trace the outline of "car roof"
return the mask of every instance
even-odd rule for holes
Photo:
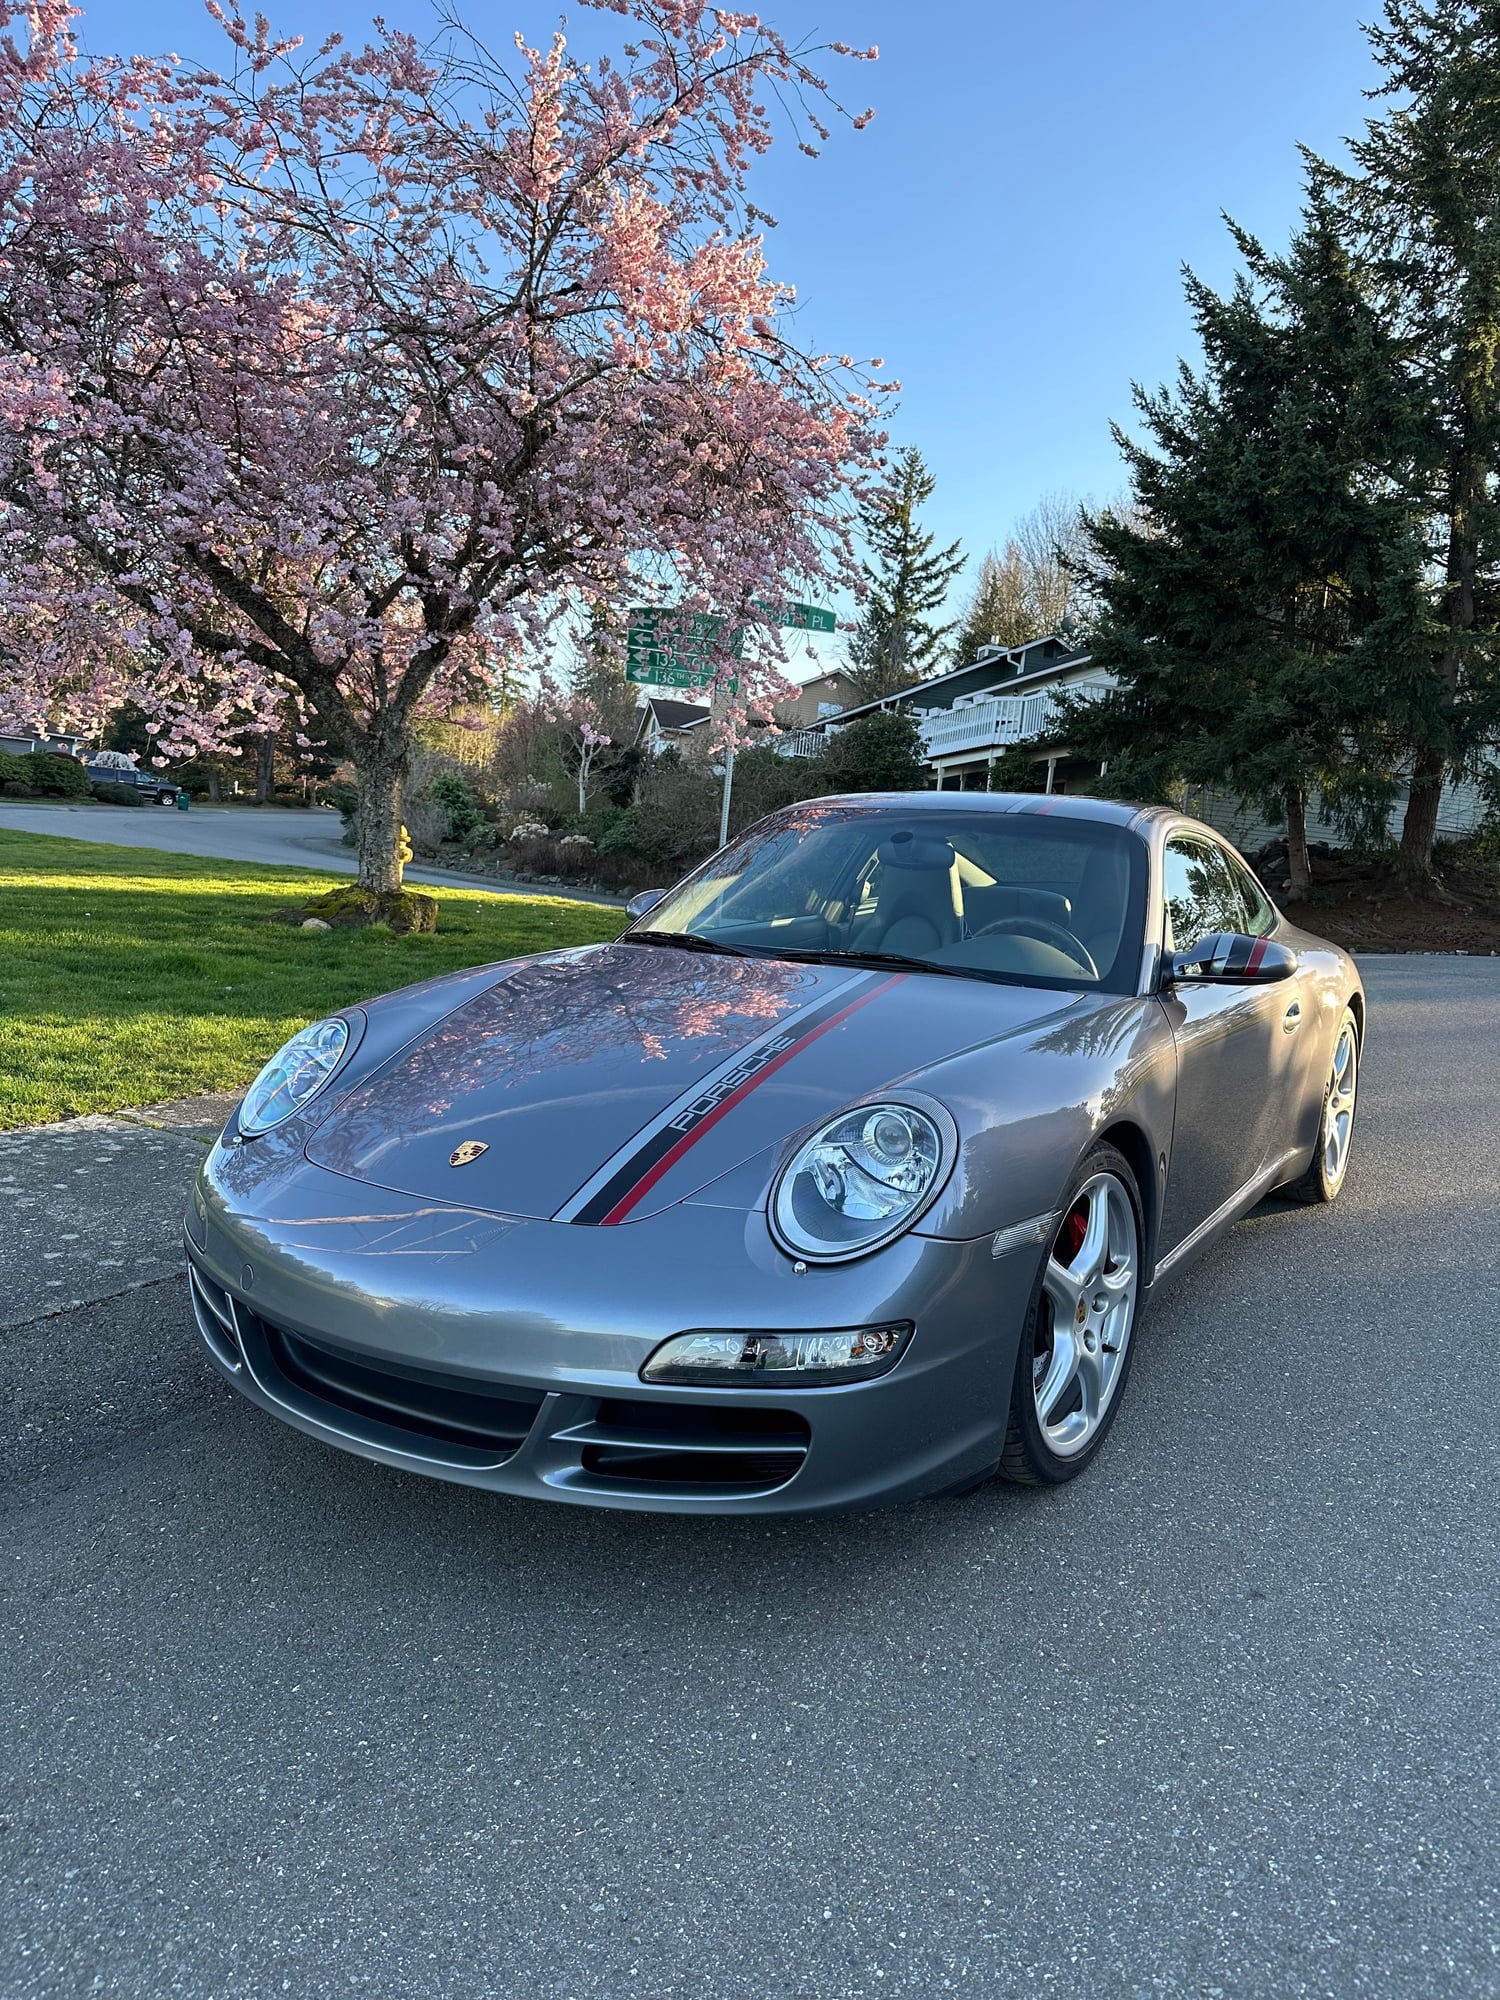
[[[899,792],[840,794],[818,802],[859,809],[958,810],[985,813],[1040,816],[1132,827],[1144,834],[1153,821],[1180,821],[1183,816],[1166,808],[1076,795],[923,790]]]

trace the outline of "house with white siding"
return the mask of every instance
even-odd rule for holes
[[[1088,652],[1061,635],[1049,635],[1013,648],[982,646],[972,662],[880,700],[851,707],[782,738],[778,746],[787,755],[815,755],[829,732],[882,709],[906,709],[916,717],[934,785],[940,789],[992,789],[994,768],[1002,753],[1034,743],[1032,789],[1043,793],[1084,790],[1100,773],[1097,766],[1078,757],[1057,736],[1058,695],[1101,693],[1114,684],[1109,670],[1094,665]],[[1275,835],[1277,829],[1253,808],[1245,808],[1233,796],[1198,788],[1188,800],[1188,809],[1251,850]],[[1471,833],[1482,818],[1483,801],[1474,782],[1451,781],[1445,786],[1438,825],[1440,835]],[[1310,813],[1308,838],[1340,845],[1341,830]],[[1391,809],[1391,830],[1398,833],[1405,806],[1404,791]]]

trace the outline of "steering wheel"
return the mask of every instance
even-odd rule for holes
[[[1014,916],[993,920],[971,935],[975,938],[1003,935],[1025,935],[1045,943],[1053,944],[1084,971],[1089,978],[1097,981],[1100,977],[1099,970],[1092,956],[1083,944],[1064,928],[1039,917]]]

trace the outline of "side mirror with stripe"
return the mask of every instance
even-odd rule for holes
[[[1166,962],[1166,979],[1171,983],[1195,981],[1256,984],[1277,982],[1291,977],[1297,971],[1298,957],[1290,947],[1268,938],[1232,933],[1212,933],[1199,940],[1190,950],[1169,955]]]

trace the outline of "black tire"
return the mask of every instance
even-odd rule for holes
[[[1313,1205],[1330,1203],[1338,1197],[1346,1180],[1351,1155],[1358,1104],[1359,1067],[1362,1050],[1358,1021],[1352,1008],[1345,1008],[1336,1034],[1319,1112],[1318,1137],[1307,1172],[1278,1191],[1282,1198]],[[1336,1172],[1330,1166],[1328,1127],[1331,1101],[1346,1033],[1352,1041],[1352,1069],[1350,1077],[1348,1134]]]
[[[1122,1400],[1134,1354],[1142,1288],[1146,1277],[1143,1208],[1137,1179],[1127,1159],[1115,1147],[1105,1144],[1095,1147],[1077,1167],[1061,1205],[1059,1224],[1039,1269],[1018,1350],[1011,1395],[1010,1420],[999,1472],[1007,1481],[1029,1485],[1058,1485],[1077,1477],[1092,1462],[1109,1431]],[[1084,1440],[1064,1453],[1054,1447],[1042,1425],[1037,1408],[1037,1368],[1044,1367],[1054,1345],[1053,1302],[1046,1290],[1049,1263],[1070,1225],[1082,1189],[1106,1175],[1122,1188],[1134,1226],[1135,1284],[1116,1365],[1100,1413]]]

